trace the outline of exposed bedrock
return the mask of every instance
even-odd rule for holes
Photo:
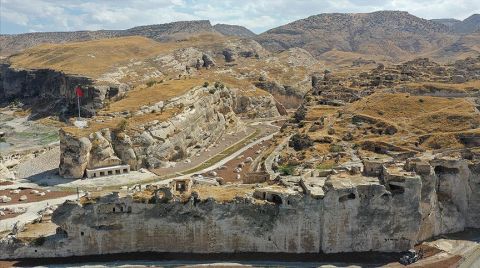
[[[283,115],[287,115],[287,111],[283,105],[277,101],[275,99],[272,95],[260,95],[256,96],[244,95],[237,95],[235,106],[235,112],[238,114],[242,114],[250,118],[262,118],[277,117]]]
[[[182,105],[183,111],[166,121],[153,120],[141,126],[135,131],[121,131],[106,129],[92,133],[87,137],[79,138],[62,130],[60,137],[61,153],[60,175],[71,178],[82,178],[85,170],[121,164],[129,164],[133,170],[143,167],[154,168],[168,165],[170,161],[178,161],[194,154],[211,145],[226,132],[234,132],[244,128],[233,110],[235,103],[235,96],[229,89],[210,91],[205,88],[200,88],[180,97],[172,99],[165,107]],[[82,165],[71,165],[76,157]],[[80,146],[82,140],[92,146]]]
[[[440,158],[427,161],[413,158],[408,160],[404,170],[398,166],[370,166],[365,174],[339,174],[316,178],[315,172],[286,178],[289,182],[300,181],[301,187],[274,187],[256,188],[254,193],[222,202],[212,199],[198,199],[198,193],[169,196],[169,200],[147,204],[114,194],[83,205],[73,201],[66,202],[55,211],[52,220],[61,228],[56,235],[46,237],[43,246],[17,241],[10,236],[0,241],[0,258],[48,257],[149,251],[158,252],[183,252],[206,253],[247,252],[329,253],[374,251],[395,252],[407,250],[417,243],[437,235],[461,231],[469,227],[479,228],[480,197],[478,165],[464,159],[450,159]]]
[[[94,115],[94,111],[103,107],[105,100],[119,98],[125,91],[129,90],[129,86],[125,84],[109,85],[95,85],[93,80],[87,77],[68,75],[62,72],[47,69],[29,70],[18,70],[13,68],[6,64],[0,66],[0,104],[7,104],[13,101],[18,101],[31,107],[32,109],[32,115],[38,117],[52,115],[69,116],[76,115],[77,103],[77,98],[75,94],[75,88],[79,85],[83,87],[84,96],[81,98],[82,116],[88,116]]]
[[[477,163],[471,163],[464,159],[435,159],[430,162],[431,166],[424,166],[422,178],[422,197],[421,201],[422,221],[421,228],[417,238],[421,241],[437,235],[462,231],[466,228],[480,228],[480,165]]]

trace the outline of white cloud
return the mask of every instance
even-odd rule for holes
[[[463,19],[474,13],[480,13],[480,1],[476,0],[324,0],[320,1],[302,0],[293,1],[287,0],[150,0],[104,0],[100,1],[90,0],[25,0],[21,1],[7,0],[0,0],[0,19],[2,31],[9,32],[27,31],[31,30],[40,31],[115,29],[124,29],[140,25],[164,23],[181,20],[208,19],[215,23],[223,23],[243,25],[258,32],[302,18],[321,13],[340,12],[368,12],[380,10],[403,10],[424,18],[442,18],[451,17],[459,19]]]

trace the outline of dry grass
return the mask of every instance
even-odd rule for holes
[[[476,115],[474,105],[469,101],[465,99],[454,99],[438,97],[422,96],[412,96],[404,94],[376,93],[350,105],[346,110],[352,113],[358,114],[362,114],[383,120],[402,127],[413,129],[418,129],[424,131],[456,131],[469,129],[478,123],[478,116]]]
[[[100,130],[106,128],[113,130],[117,127],[122,120],[127,120],[128,126],[127,133],[137,130],[136,127],[143,124],[157,120],[162,123],[175,115],[179,113],[179,109],[172,109],[166,110],[162,113],[160,112],[144,114],[139,116],[134,116],[127,118],[119,117],[111,118],[105,118],[104,117],[104,122],[97,122],[90,119],[89,126],[86,128],[80,129],[74,126],[69,126],[63,128],[66,132],[79,137],[86,136],[92,133]],[[103,118],[100,116],[95,118],[98,120]]]
[[[74,42],[63,44],[44,44],[27,50],[10,58],[13,67],[29,69],[42,68],[47,68],[65,72],[64,73],[85,75],[93,78],[97,78],[113,68],[121,65],[146,59],[163,53],[167,53],[180,48],[191,46],[207,44],[226,40],[226,38],[214,35],[202,35],[179,42],[169,42],[161,43],[144,37],[136,36],[115,38],[81,42]]]
[[[152,105],[160,101],[164,101],[181,95],[185,93],[194,87],[203,85],[204,79],[194,78],[192,79],[179,79],[166,81],[162,83],[157,83],[150,87],[143,85],[137,87],[133,90],[128,92],[126,97],[111,104],[104,112],[112,112],[131,111],[131,112],[139,110],[142,105]]]
[[[469,81],[465,83],[456,84],[452,83],[452,84],[432,82],[427,82],[409,83],[405,85],[401,86],[410,89],[420,91],[431,91],[433,90],[450,92],[454,93],[459,92],[463,92],[461,93],[472,91],[476,91],[480,90],[480,81],[477,80],[473,81]]]
[[[204,200],[208,198],[213,198],[218,201],[222,202],[229,201],[238,196],[242,197],[246,195],[253,195],[254,189],[250,186],[246,185],[224,186],[213,186],[195,185],[192,190],[198,192],[200,199]]]
[[[424,143],[422,145],[423,148],[430,149],[438,149],[447,148],[452,149],[461,148],[465,147],[457,140],[457,138],[455,134],[447,133],[449,134],[435,134],[426,139]]]
[[[313,121],[317,120],[323,116],[327,117],[328,116],[334,115],[339,109],[339,107],[330,106],[324,105],[320,105],[322,106],[311,107],[313,108],[308,109],[305,119],[305,120],[309,121]]]

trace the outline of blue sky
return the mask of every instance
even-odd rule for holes
[[[258,33],[286,23],[320,13],[343,12],[370,12],[380,10],[402,10],[423,18],[452,18],[463,19],[474,13],[480,13],[480,0],[320,0],[312,1],[300,0],[296,1],[276,0],[127,0],[0,0],[0,32],[4,34],[45,31],[97,30],[102,29],[124,29],[140,25],[156,24],[182,20],[188,20],[209,19],[213,24],[222,23],[242,25]]]

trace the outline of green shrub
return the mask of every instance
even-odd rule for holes
[[[209,82],[204,82],[203,87],[208,87],[209,86]]]
[[[157,81],[153,80],[151,80],[146,83],[147,87],[151,87],[157,83]]]
[[[343,152],[344,151],[342,146],[334,144],[333,143],[330,147],[329,151],[333,153]]]
[[[321,170],[325,170],[332,169],[334,166],[334,164],[330,163],[322,163],[318,165],[317,164],[316,169]]]
[[[128,121],[126,119],[122,119],[117,125],[115,130],[119,132],[121,132],[125,131],[128,127]]]
[[[293,175],[293,174],[295,167],[296,166],[288,165],[284,165],[280,166],[278,170],[281,174],[282,175]]]

